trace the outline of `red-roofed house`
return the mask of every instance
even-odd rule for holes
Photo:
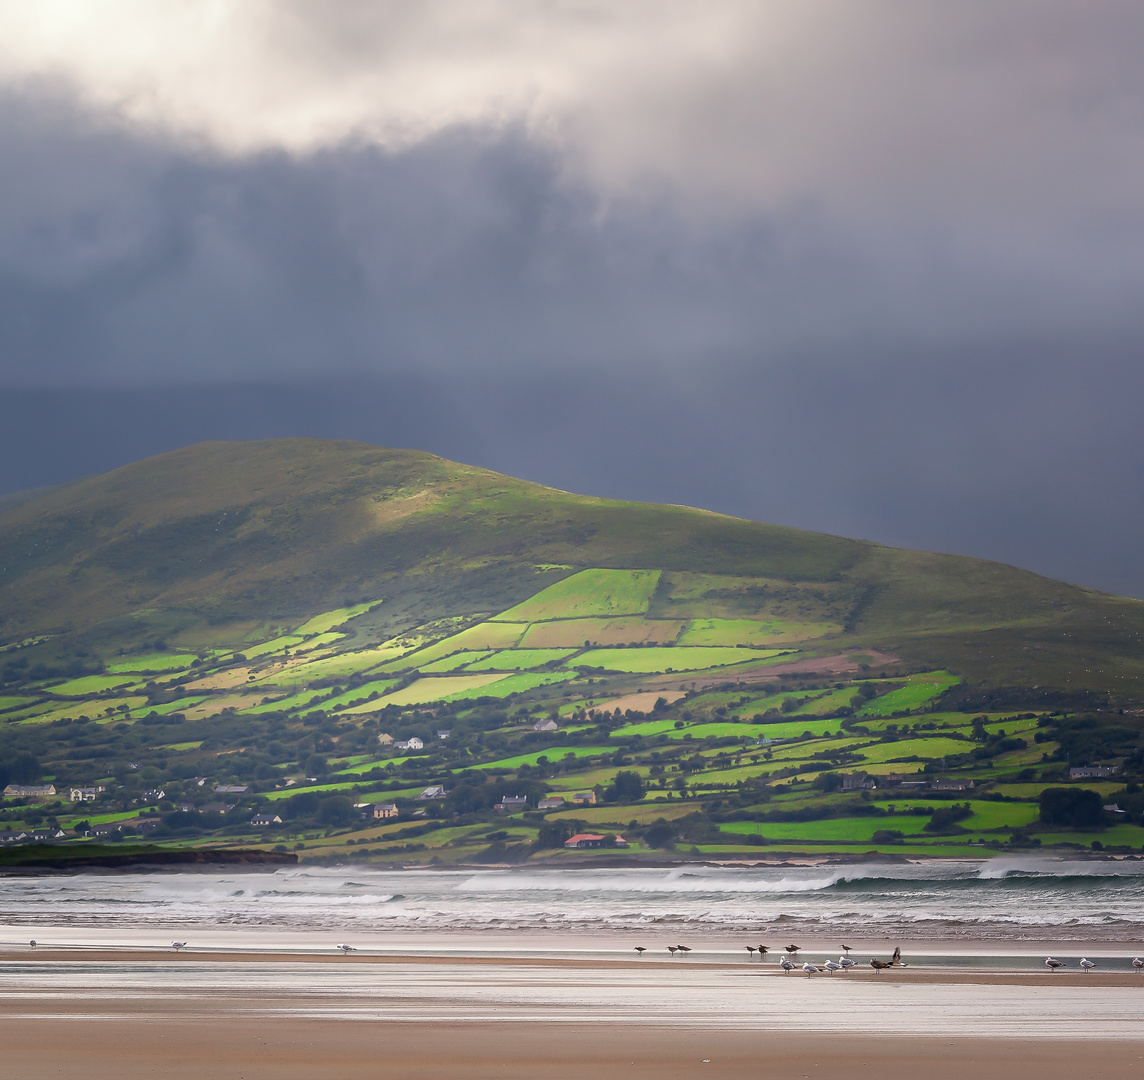
[[[575,849],[598,848],[604,846],[605,836],[597,834],[576,834],[564,842],[565,849]]]

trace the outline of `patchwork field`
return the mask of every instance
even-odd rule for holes
[[[0,515],[0,549],[23,554],[0,611],[0,766],[9,782],[55,784],[57,794],[0,803],[0,833],[16,836],[47,827],[60,845],[84,844],[92,821],[171,844],[283,847],[312,862],[348,858],[407,864],[585,859],[562,848],[565,826],[591,822],[628,836],[624,858],[866,852],[872,847],[929,854],[1138,849],[1144,842],[1144,663],[1139,652],[1144,607],[990,563],[910,552],[691,511],[578,497],[423,455],[343,444],[288,444],[200,447],[76,485]],[[1086,812],[1062,823],[1052,812],[1054,787],[1078,793]],[[597,805],[540,812],[541,797],[590,791]],[[93,803],[69,804],[70,786],[103,787]],[[396,821],[364,819],[363,807],[395,803]],[[133,476],[146,477],[147,499],[123,501]],[[509,815],[493,807],[515,793],[526,805]],[[255,826],[254,815],[272,805],[282,820]],[[1069,777],[1076,764],[1102,767],[1094,778]]]

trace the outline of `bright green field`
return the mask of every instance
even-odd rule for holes
[[[966,754],[974,744],[946,738],[901,739],[896,742],[878,744],[860,751],[867,763],[884,762],[915,755],[925,759],[939,759],[944,755]]]
[[[389,663],[381,670],[392,671],[411,669],[442,659],[460,651],[484,650],[510,648],[516,644],[527,627],[523,624],[499,624],[490,622],[479,624],[405,656],[399,661]]]
[[[467,670],[472,671],[496,670],[503,671],[524,671],[566,658],[577,650],[567,648],[561,649],[524,649],[504,650],[469,665]]]
[[[273,700],[244,709],[245,712],[257,715],[268,712],[289,711],[293,709],[304,707],[316,698],[320,698],[329,691],[321,689],[306,691],[287,697]]]
[[[858,715],[883,716],[895,711],[919,709],[961,681],[959,677],[951,675],[946,672],[929,672],[908,676],[904,687],[872,700],[858,711]]]
[[[828,819],[806,822],[728,822],[720,826],[720,832],[763,836],[770,839],[851,842],[870,842],[875,832],[881,830],[896,830],[908,835],[922,833],[924,826],[929,820],[929,816],[901,814]]]
[[[538,672],[513,675],[505,677],[495,677],[496,681],[482,687],[468,688],[451,694],[447,700],[454,701],[483,696],[506,697],[511,694],[520,693],[542,686],[560,683],[574,677],[573,673],[563,672]]]
[[[494,621],[529,622],[581,617],[602,617],[645,614],[662,574],[660,570],[626,570],[590,569],[581,572],[552,585],[520,604],[494,617]]]
[[[370,694],[376,691],[380,697],[395,684],[396,680],[388,679],[369,682],[329,699],[321,705],[323,709],[331,709],[340,704],[347,705],[369,697]]]
[[[477,661],[495,655],[487,651],[477,651],[467,650],[423,665],[418,669],[425,674],[435,674],[451,672]]]
[[[635,673],[652,673],[693,671],[768,658],[780,654],[781,650],[748,650],[729,647],[669,647],[612,649],[605,648],[589,650],[574,659],[575,665],[602,668],[612,671]]]
[[[33,698],[27,697],[0,696],[0,710],[17,708],[34,700]]]
[[[300,636],[321,635],[357,616],[365,613],[378,605],[380,601],[371,601],[354,606],[340,608],[317,615],[306,622],[293,631],[293,635]]]
[[[424,678],[374,703],[374,707],[380,708],[387,704],[419,704],[442,700],[450,700],[459,695],[471,692],[478,692],[505,677],[495,673],[451,676]]]
[[[192,654],[179,654],[153,653],[147,655],[131,658],[107,665],[107,671],[112,674],[127,673],[162,673],[189,668],[196,656]]]
[[[354,673],[367,671],[381,664],[398,658],[408,651],[398,647],[388,646],[340,654],[299,664],[291,664],[280,672],[254,680],[256,686],[265,683],[304,683],[316,679],[339,678],[346,677]]]
[[[517,769],[524,763],[535,767],[540,757],[545,757],[551,763],[558,763],[570,755],[578,759],[608,753],[608,747],[588,746],[586,747],[554,747],[540,750],[530,753],[502,759],[480,765],[479,768],[496,771],[502,770]]]
[[[255,645],[244,647],[239,651],[249,659],[256,659],[264,656],[281,652],[286,649],[293,649],[302,643],[303,638],[292,635],[286,635]]]
[[[136,680],[122,676],[112,675],[92,675],[74,679],[50,688],[51,693],[64,696],[78,696],[98,693],[115,688],[131,686]]]

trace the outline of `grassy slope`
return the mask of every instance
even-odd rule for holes
[[[386,600],[375,616],[395,632],[437,616],[500,612],[582,567],[655,568],[686,574],[744,575],[813,591],[814,619],[833,616],[846,627],[838,646],[881,646],[917,660],[958,671],[973,682],[1109,689],[1131,697],[1144,693],[1144,605],[1056,582],[1006,565],[961,557],[915,552],[696,511],[576,496],[425,454],[343,442],[280,440],[263,442],[202,444],[138,463],[49,492],[0,514],[0,640],[75,629],[126,639],[199,625],[205,638],[238,638],[268,624],[290,630],[318,611],[377,597]],[[652,600],[653,617],[775,615],[768,597],[724,596],[707,587],[688,611]],[[788,597],[785,617],[796,618],[800,597]]]

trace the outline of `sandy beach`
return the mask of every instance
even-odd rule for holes
[[[1121,1076],[1144,1063],[1144,977],[1128,971],[1038,971],[1033,957],[1026,969],[913,966],[879,974],[867,967],[836,975],[783,974],[777,966],[719,956],[681,960],[558,956],[546,959],[488,953],[454,957],[411,952],[309,956],[280,952],[28,948],[0,949],[0,1027],[6,1080],[80,1073],[95,1080],[161,1076],[174,1078],[459,1077],[543,1078],[824,1076],[835,1070],[886,1078]]]

